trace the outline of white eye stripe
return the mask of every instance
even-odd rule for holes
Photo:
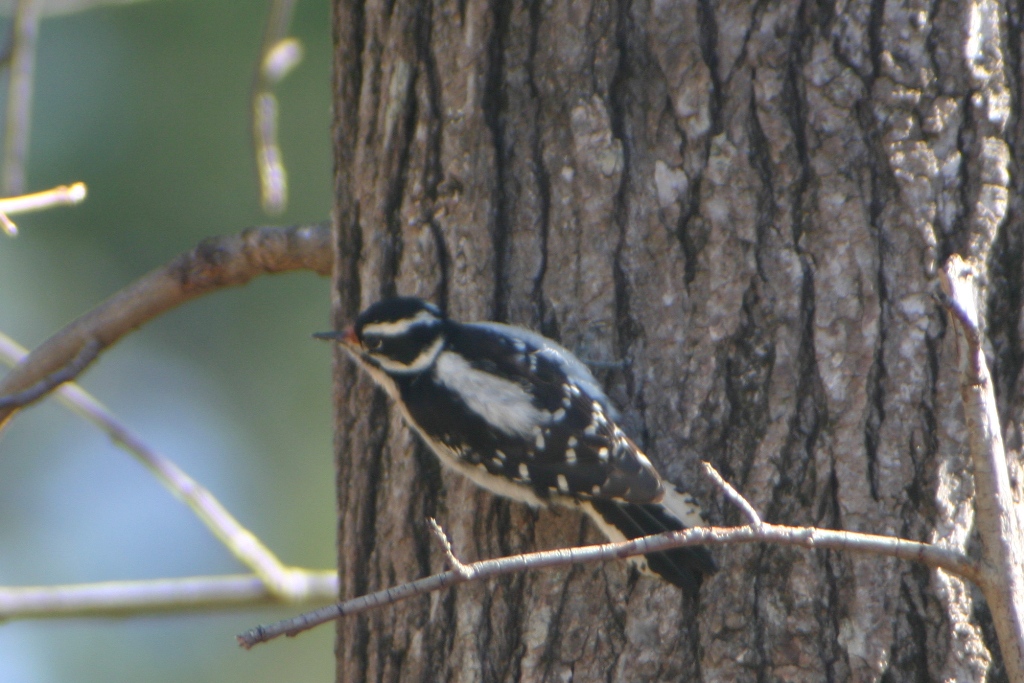
[[[398,337],[404,335],[410,329],[415,326],[437,323],[439,320],[436,315],[426,310],[422,310],[413,317],[391,322],[370,323],[363,326],[361,333],[363,336]]]
[[[384,369],[394,374],[417,373],[427,369],[436,359],[444,343],[444,337],[438,337],[431,345],[423,350],[410,363],[404,363],[378,354],[368,354]]]

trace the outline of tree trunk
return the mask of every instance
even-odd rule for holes
[[[936,294],[936,268],[953,251],[976,264],[986,288],[987,326],[1015,486],[1020,473],[1022,243],[1021,6],[988,1],[923,3],[865,0],[843,3],[667,1],[440,2],[335,0],[337,324],[348,324],[361,307],[394,292],[431,298],[459,320],[494,319],[541,330],[592,363],[632,435],[668,480],[687,486],[720,525],[744,521],[699,473],[707,459],[747,496],[767,521],[886,534],[970,548],[973,488],[959,397],[955,344]],[[973,586],[917,565],[872,556],[752,545],[715,549],[720,568],[693,602],[659,579],[632,576],[623,562],[538,572],[466,585],[338,623],[338,681],[848,681],[1005,680],[985,603]],[[346,598],[443,570],[444,555],[428,533],[426,517],[438,518],[464,561],[603,540],[578,513],[559,509],[536,511],[495,497],[440,467],[368,378],[340,356],[336,365],[339,568]]]

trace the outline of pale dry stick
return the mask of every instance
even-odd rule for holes
[[[272,88],[302,60],[301,44],[295,39],[286,36],[294,9],[295,0],[272,0],[261,51],[261,55],[252,90],[252,132],[256,164],[260,185],[261,206],[268,214],[279,214],[287,207],[287,174],[278,140],[278,102]]]
[[[247,529],[205,488],[177,466],[174,462],[158,453],[121,423],[111,411],[77,384],[71,383],[58,388],[55,396],[72,411],[98,427],[156,476],[161,484],[188,507],[236,558],[255,573],[266,585],[269,592],[281,599],[292,600],[301,599],[309,581],[310,570],[285,566],[254,534]],[[27,354],[26,350],[4,334],[0,332],[0,360],[10,365],[20,362]]]
[[[0,230],[10,237],[16,237],[18,234],[18,229],[16,224],[4,213],[0,211]]]
[[[323,623],[473,580],[483,580],[524,570],[566,566],[579,563],[608,561],[693,545],[723,545],[743,543],[764,542],[804,547],[854,551],[885,555],[926,564],[972,580],[977,576],[977,569],[967,557],[954,550],[893,537],[802,527],[791,527],[764,523],[759,527],[699,527],[621,542],[524,554],[464,564],[465,572],[451,570],[326,607],[266,626],[258,626],[236,637],[239,644],[247,649],[282,635],[293,636]]]
[[[0,197],[0,213],[8,215],[42,210],[60,206],[72,206],[82,203],[88,193],[84,182],[74,182],[69,185],[61,185],[26,195],[17,195],[13,197]]]
[[[577,563],[607,561],[694,545],[721,545],[758,542],[879,554],[922,563],[976,581],[980,570],[966,555],[955,550],[894,537],[813,528],[776,525],[763,523],[737,527],[698,527],[621,542],[523,554],[465,564],[460,571],[452,570],[342,602],[266,626],[258,626],[236,637],[238,642],[245,650],[282,635],[293,636],[323,623],[473,580],[482,580],[505,574],[548,567],[559,567]],[[714,471],[713,479],[724,484],[724,480]],[[735,496],[742,499],[740,494],[728,486]],[[711,473],[715,469],[707,464],[705,469]],[[754,511],[748,501],[745,506]]]
[[[19,233],[16,224],[10,219],[9,215],[42,210],[60,206],[66,206],[78,204],[86,198],[87,192],[85,184],[81,182],[77,182],[70,185],[63,185],[35,193],[6,197],[0,197],[0,227],[7,235],[13,237]]]
[[[723,492],[726,498],[740,509],[746,517],[751,526],[757,527],[763,524],[761,517],[751,503],[720,475],[720,474],[708,461],[702,461],[702,465],[706,474]]]
[[[454,553],[449,537],[437,521],[433,517],[429,517],[428,523],[432,532],[439,542],[453,571],[465,580],[471,579],[472,575],[469,569]]]
[[[32,193],[0,198],[0,212],[10,215],[38,211],[61,206],[67,206],[79,204],[87,197],[87,188],[84,182],[76,182],[69,185],[61,185],[42,191]]]
[[[271,215],[277,215],[285,210],[287,202],[287,172],[277,139],[278,121],[278,103],[273,91],[260,91],[253,99],[252,112],[255,161],[259,179],[261,205],[265,212]]]
[[[262,606],[282,603],[281,597],[272,593],[258,575],[246,574],[129,581],[120,581],[48,586],[0,587],[0,620],[83,617],[120,617],[160,613]],[[337,572],[309,572],[305,578],[307,586],[301,598],[289,600],[287,604],[316,604],[336,600],[338,587]]]
[[[1024,681],[1024,546],[1024,538],[1015,509],[992,380],[985,358],[979,321],[978,295],[972,270],[960,256],[954,254],[947,261],[941,273],[940,282],[948,300],[948,307],[957,335],[961,381],[960,387],[974,472],[975,502],[975,526],[981,539],[982,559],[977,583],[981,588],[989,607],[1009,681]]]
[[[68,206],[80,203],[86,198],[87,192],[85,184],[81,182],[77,182],[70,185],[62,185],[35,193],[6,197],[0,197],[0,222],[4,231],[10,236],[16,236],[18,232],[17,227],[10,219],[10,215],[43,210],[59,206]]]
[[[333,263],[330,229],[326,223],[284,228],[273,227],[250,229],[236,235],[206,239],[190,251],[144,276],[59,331],[33,350],[26,359],[0,380],[0,397],[22,391],[71,363],[85,345],[94,339],[99,343],[101,352],[135,329],[170,309],[199,296],[228,287],[242,285],[260,275],[299,270],[310,270],[323,275],[330,274]],[[10,420],[17,407],[0,408],[0,428]]]
[[[12,36],[11,68],[8,89],[3,167],[3,193],[9,195],[20,194],[24,189],[25,166],[30,136],[33,89],[37,43],[40,21],[39,1],[35,0],[18,0],[14,21]]]

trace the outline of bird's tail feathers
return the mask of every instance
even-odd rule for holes
[[[707,525],[707,521],[702,510],[693,497],[678,487],[667,482],[661,503],[678,519],[685,528]]]
[[[594,499],[591,503],[604,522],[618,530],[627,540],[668,531],[675,531],[704,523],[695,504],[687,495],[673,492],[671,508],[667,500],[657,504],[636,504]],[[645,556],[648,569],[673,584],[682,588],[694,597],[698,593],[704,575],[716,572],[717,566],[709,551],[703,546],[693,546],[652,553]],[[685,523],[697,519],[697,524]]]

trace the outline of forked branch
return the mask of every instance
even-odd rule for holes
[[[71,585],[0,587],[0,619],[79,616],[106,616],[260,603],[272,600],[294,604],[327,601],[337,595],[337,572],[287,566],[219,502],[213,494],[169,459],[158,453],[118,420],[106,407],[74,382],[57,388],[56,397],[70,409],[100,429],[150,471],[164,487],[185,504],[235,557],[252,571],[253,575],[124,581]],[[23,359],[27,351],[0,332],[0,360],[12,365]]]
[[[709,463],[704,463],[706,472],[719,486],[728,498],[739,506],[752,523],[737,527],[699,527],[640,538],[629,541],[530,553],[464,564],[451,553],[447,538],[434,521],[435,533],[441,540],[453,569],[445,572],[329,606],[266,626],[258,626],[236,637],[245,650],[282,635],[293,636],[323,623],[473,580],[481,580],[526,570],[619,559],[691,545],[722,545],[759,542],[880,554],[918,562],[953,573],[972,581],[978,579],[978,567],[965,555],[955,550],[894,537],[803,527],[793,527],[763,523],[751,504],[719,475]]]
[[[0,587],[0,619],[66,618],[71,617],[120,617],[159,613],[185,612],[285,604],[320,604],[336,598],[338,582],[336,571],[295,570],[295,591],[289,596],[278,595],[256,574],[224,575],[44,586]]]
[[[152,271],[65,327],[35,349],[26,359],[0,380],[0,399],[7,398],[11,405],[0,406],[0,428],[4,425],[23,404],[8,398],[52,377],[70,365],[74,371],[56,375],[60,382],[49,381],[48,390],[77,376],[93,359],[75,368],[75,361],[89,344],[97,344],[96,356],[125,335],[170,309],[197,297],[223,288],[242,285],[259,275],[297,270],[310,270],[323,275],[328,275],[333,267],[329,225],[322,223],[306,226],[254,228],[235,235],[208,239],[164,266]],[[27,397],[35,401],[47,392]]]
[[[1008,678],[1014,681],[1024,681],[1024,544],[1024,539],[1014,505],[993,384],[983,349],[977,291],[972,269],[959,255],[952,255],[944,266],[940,280],[957,337],[961,372],[960,387],[974,472],[975,500],[975,524],[981,541],[982,553],[980,575],[976,581],[984,593],[991,612]]]

